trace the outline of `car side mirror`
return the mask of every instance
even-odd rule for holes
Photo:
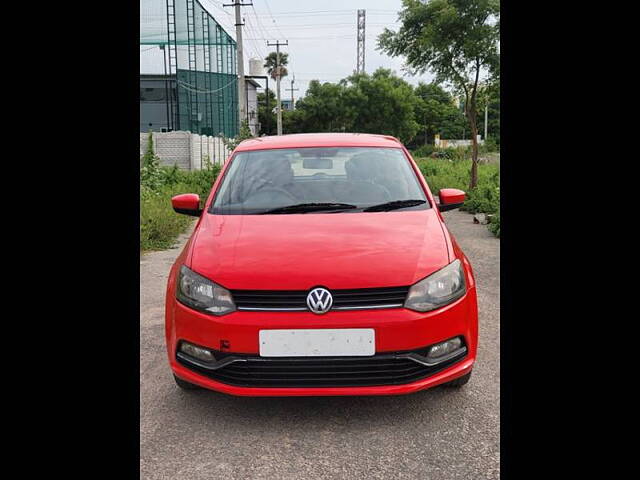
[[[182,194],[172,197],[171,201],[173,209],[177,213],[193,216],[199,217],[203,211],[200,208],[200,200],[199,195],[195,194],[187,193],[189,194]]]
[[[464,191],[457,189],[446,188],[440,190],[438,194],[440,201],[438,205],[439,212],[446,211],[458,208],[462,206],[465,200],[466,195]]]

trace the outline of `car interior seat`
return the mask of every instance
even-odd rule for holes
[[[349,185],[345,193],[348,201],[358,203],[381,203],[391,200],[390,192],[376,181],[376,178],[380,176],[380,171],[379,160],[376,153],[371,153],[363,153],[355,155],[345,162],[345,169]]]
[[[289,160],[280,153],[275,152],[256,152],[247,159],[246,162],[244,177],[245,181],[242,189],[244,200],[250,197],[254,197],[259,191],[279,190],[290,191],[290,186],[292,182],[294,174]]]

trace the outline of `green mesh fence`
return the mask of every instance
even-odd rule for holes
[[[177,107],[173,114],[172,122],[174,130],[188,130],[195,133],[213,135],[223,134],[228,137],[235,137],[238,132],[238,109],[236,63],[236,43],[197,0],[140,0],[140,45],[163,45],[166,50],[168,73],[177,78]]]

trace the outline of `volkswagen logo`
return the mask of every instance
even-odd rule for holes
[[[331,293],[327,289],[319,287],[311,290],[307,296],[306,302],[309,309],[314,313],[319,314],[323,314],[330,310],[332,306],[333,300]]]

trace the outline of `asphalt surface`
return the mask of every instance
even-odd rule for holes
[[[349,479],[353,478],[436,479],[499,479],[499,359],[500,241],[491,235],[485,225],[473,224],[472,215],[457,211],[444,213],[448,226],[471,261],[476,275],[480,316],[480,337],[478,359],[470,382],[460,390],[437,388],[405,396],[385,397],[249,398],[228,396],[208,391],[184,392],[175,385],[166,359],[163,310],[167,274],[180,248],[146,254],[140,260],[140,479]]]

